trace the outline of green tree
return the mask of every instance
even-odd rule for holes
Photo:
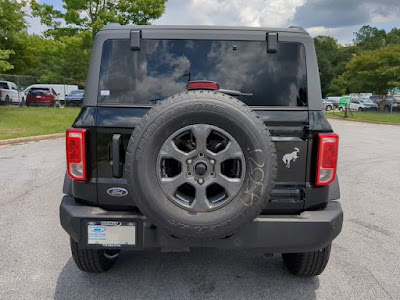
[[[36,76],[39,83],[56,83],[77,84],[82,87],[85,86],[85,81],[91,52],[92,38],[91,33],[86,30],[71,37],[67,36],[56,39],[47,39],[40,36],[34,35],[26,37],[27,44],[25,60],[29,62],[29,66],[23,74]]]
[[[358,47],[363,50],[374,50],[382,47],[386,45],[386,34],[385,30],[379,30],[378,28],[369,26],[370,25],[364,25],[364,26],[360,28],[358,32],[355,33],[355,39],[354,41],[357,46]]]
[[[341,75],[345,72],[347,63],[351,60],[353,56],[360,52],[358,48],[355,46],[340,46],[337,51],[334,66],[335,64],[334,74],[335,72],[335,78],[336,78]]]
[[[7,0],[2,0],[0,3],[0,36],[2,39],[11,37],[11,35],[22,30],[26,28],[25,13],[23,9],[25,5],[25,1]]]
[[[34,16],[40,16],[41,22],[51,28],[47,31],[47,35],[57,37],[64,35],[73,35],[77,32],[88,30],[94,35],[107,23],[132,24],[147,24],[152,20],[160,17],[163,13],[165,9],[165,2],[168,0],[121,0],[117,1],[109,0],[63,0],[63,11],[57,10],[51,5],[47,4],[40,4],[33,0],[31,5]]]
[[[319,68],[321,83],[321,88],[323,97],[325,97],[328,92],[329,87],[331,82],[336,75],[334,71],[336,59],[337,54],[339,46],[337,42],[333,37],[327,36],[317,36],[314,40],[315,47],[316,49]]]
[[[332,81],[329,88],[329,94],[328,92],[327,96],[341,96],[349,93],[348,84],[346,80],[345,80],[343,76],[339,76]]]
[[[25,13],[23,9],[25,5],[25,1],[7,0],[1,0],[0,3],[0,72],[2,72],[14,69],[15,59],[17,59],[18,51],[14,50],[17,48],[16,43],[16,37],[18,33],[26,29]]]
[[[386,40],[388,45],[391,44],[400,44],[400,28],[393,28],[389,33],[388,31],[387,36]]]
[[[9,56],[14,53],[12,50],[1,50],[0,48],[0,72],[4,72],[13,69],[13,65],[8,62]]]
[[[382,108],[385,103],[385,97],[390,89],[400,85],[400,45],[390,45],[380,49],[369,51],[365,51],[353,57],[351,61],[347,65],[347,69],[342,78],[345,82],[347,82],[351,92],[371,92],[377,94],[382,95]]]
[[[321,82],[321,88],[323,96],[334,96],[341,95],[342,88],[338,88],[338,81],[332,86],[333,81],[337,79],[345,72],[347,64],[358,51],[357,47],[353,46],[341,46],[334,37],[326,36],[317,36],[314,40],[318,60]]]

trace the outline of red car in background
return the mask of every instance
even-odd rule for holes
[[[60,100],[56,92],[51,88],[43,87],[44,88],[38,87],[34,87],[30,89],[29,90],[26,97],[26,105],[29,106],[34,105],[55,106],[59,106],[60,104]]]

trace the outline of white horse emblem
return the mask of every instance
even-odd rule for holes
[[[290,168],[291,161],[295,162],[298,157],[299,148],[295,147],[293,152],[286,154],[283,156],[282,161],[286,164],[286,168]]]

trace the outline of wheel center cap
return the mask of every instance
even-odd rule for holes
[[[207,165],[205,163],[201,162],[196,164],[195,169],[197,175],[204,175],[206,173],[207,169]]]

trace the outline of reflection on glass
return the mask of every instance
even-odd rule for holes
[[[200,40],[142,40],[140,51],[131,51],[129,40],[109,40],[104,43],[100,75],[99,98],[100,103],[142,104],[147,105],[155,103],[177,93],[184,92],[189,81],[205,80],[217,82],[221,89],[237,91],[251,95],[236,96],[249,105],[290,106],[307,106],[307,91],[305,55],[303,46],[297,43],[279,43],[277,53],[266,53],[266,42],[252,41],[222,41]]]

